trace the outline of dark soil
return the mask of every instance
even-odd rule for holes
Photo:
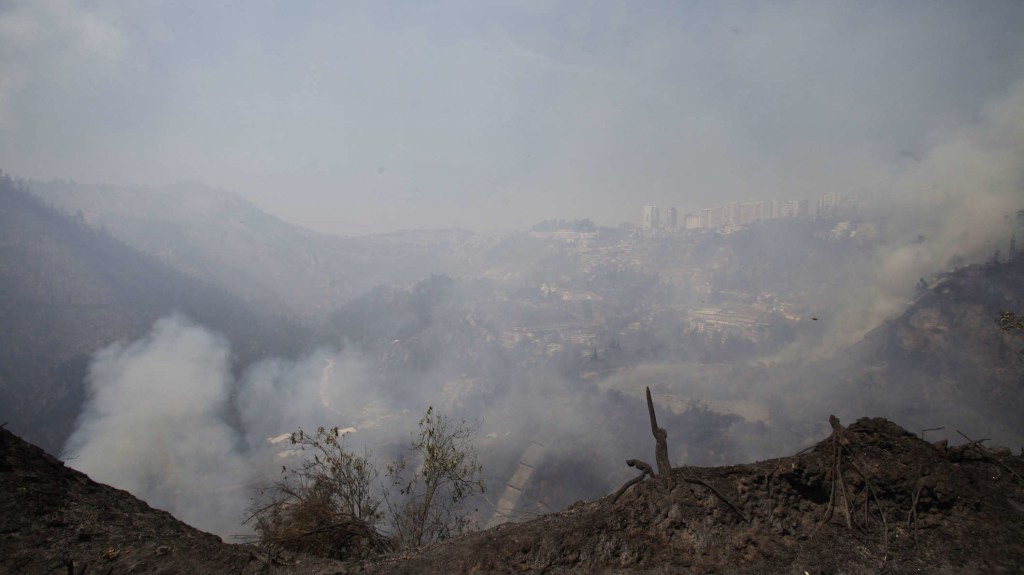
[[[69,559],[93,573],[768,573],[816,574],[907,573],[1021,573],[1024,567],[1024,460],[1006,451],[971,444],[952,448],[929,444],[885,419],[861,419],[795,456],[745,465],[714,468],[676,468],[670,476],[644,480],[618,497],[578,503],[563,511],[520,524],[508,524],[422,549],[358,563],[344,563],[301,557],[273,560],[253,547],[226,544],[138,501],[129,494],[92,481],[6,431],[0,429],[0,571],[14,573],[66,573]]]
[[[1024,480],[1011,474],[1024,475],[1024,460],[1007,452],[968,446],[951,448],[929,444],[885,419],[863,419],[796,456],[745,465],[713,468],[676,468],[670,477],[644,480],[613,502],[611,496],[595,502],[581,502],[564,511],[527,522],[476,533],[408,556],[361,566],[371,573],[766,573],[818,574],[905,573],[1024,573]],[[840,455],[835,507],[827,519],[837,448]],[[698,481],[715,488],[728,503]]]
[[[0,429],[0,573],[77,575],[230,573],[238,575],[260,573],[342,573],[345,567],[339,563],[313,558],[275,562],[255,548],[225,543],[217,536],[189,527],[166,512],[154,509],[127,492],[97,483],[4,429]]]

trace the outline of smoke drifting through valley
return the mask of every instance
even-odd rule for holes
[[[366,363],[355,352],[320,349],[294,361],[278,358],[259,361],[234,382],[228,368],[231,350],[225,339],[177,314],[157,321],[148,336],[136,342],[115,344],[96,353],[88,376],[88,400],[65,450],[70,465],[101,481],[127,490],[158,508],[168,510],[192,525],[226,536],[247,532],[240,522],[255,490],[272,482],[283,465],[297,464],[289,444],[278,436],[302,428],[310,431],[321,425],[356,428],[346,439],[353,450],[371,449],[381,467],[410,439],[417,420],[427,405],[480,426],[476,439],[484,462],[497,480],[493,499],[500,498],[505,474],[531,440],[546,443],[548,457],[556,461],[572,451],[593,459],[586,463],[611,477],[589,477],[587,484],[566,487],[570,493],[599,494],[625,473],[618,469],[619,453],[615,427],[593,418],[594,411],[610,411],[610,405],[570,399],[566,383],[554,375],[504,391],[488,406],[482,406],[480,390],[439,388],[428,383],[446,377],[438,373],[424,373],[422,379],[395,384],[403,400],[376,393],[382,384],[369,373]],[[632,427],[642,434],[645,414],[637,403]],[[478,501],[485,509],[476,519],[486,522],[491,512],[486,501]],[[604,447],[603,454],[593,451],[596,444]]]
[[[919,279],[933,280],[936,274],[969,263],[980,262],[992,257],[997,250],[1005,254],[1009,237],[1020,230],[1015,215],[1024,205],[1024,80],[978,110],[978,119],[934,134],[931,145],[919,157],[891,168],[888,182],[876,188],[863,188],[857,180],[835,183],[843,189],[869,191],[870,202],[863,208],[862,219],[881,223],[881,241],[868,259],[843,267],[843,282],[826,303],[833,318],[826,336],[800,342],[799,349],[790,349],[778,359],[824,357],[859,340],[865,333],[902,311],[913,298]]]
[[[238,533],[253,487],[270,482],[284,460],[269,439],[298,429],[325,426],[356,427],[348,442],[356,451],[369,446],[382,465],[406,439],[426,405],[479,424],[478,442],[491,482],[490,502],[494,503],[530,442],[544,445],[543,469],[567,481],[536,478],[551,493],[547,504],[600,495],[630,476],[620,461],[630,457],[648,458],[651,445],[645,410],[630,379],[653,382],[656,391],[690,399],[751,404],[770,421],[715,413],[695,403],[674,413],[659,405],[676,463],[724,463],[781,455],[826,425],[822,414],[897,416],[919,401],[914,392],[890,388],[871,403],[883,413],[846,413],[856,404],[839,387],[847,372],[801,371],[803,361],[823,360],[904,309],[913,298],[918,281],[956,266],[988,259],[1013,232],[1024,189],[1024,85],[1018,84],[1006,97],[986,107],[978,122],[940,135],[926,153],[891,173],[891,190],[865,204],[861,219],[879,222],[879,242],[850,262],[838,262],[839,277],[825,278],[833,288],[816,303],[827,312],[822,331],[799,337],[781,352],[715,372],[692,366],[652,377],[642,362],[618,373],[616,386],[600,388],[546,366],[524,368],[520,360],[491,353],[494,326],[483,327],[469,320],[459,304],[472,282],[460,284],[447,308],[425,286],[422,305],[375,316],[372,305],[342,328],[341,339],[296,359],[273,358],[246,367],[237,379],[231,376],[229,342],[179,315],[161,319],[143,340],[113,345],[97,353],[90,368],[87,405],[67,446],[72,465],[102,481],[127,490],[201,528],[224,534]],[[954,404],[927,415],[937,424],[955,423],[961,415]],[[1008,424],[992,436],[1005,441],[1019,438],[1019,429]],[[412,368],[382,371],[381,356]],[[422,333],[416,346],[395,338],[401,333]],[[492,317],[494,325],[516,326],[516,318]],[[797,385],[780,382],[783,370],[789,379],[815,378]],[[795,245],[766,246],[765,251],[784,253]],[[774,364],[776,372],[758,366]]]
[[[247,532],[240,523],[255,490],[272,482],[282,466],[296,463],[288,442],[277,437],[301,428],[311,430],[321,425],[356,428],[347,441],[355,451],[367,447],[383,458],[409,439],[420,413],[383,403],[363,361],[355,353],[319,350],[297,360],[271,359],[252,365],[236,383],[228,370],[230,347],[223,338],[177,314],[157,321],[148,336],[131,344],[118,343],[96,353],[88,376],[88,400],[65,450],[71,465],[100,481],[125,489],[158,508],[168,510],[192,525],[225,536]],[[480,430],[478,444],[493,425],[509,424],[517,435],[541,414],[564,427],[546,426],[544,440],[568,433],[579,417],[551,405],[541,395],[524,389],[509,393],[477,422],[491,423]],[[424,397],[411,385],[404,405],[444,405],[445,397]],[[543,391],[547,399],[559,394],[553,385]]]

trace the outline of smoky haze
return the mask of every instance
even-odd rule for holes
[[[839,375],[812,363],[828,359],[904,309],[937,273],[987,259],[1017,228],[1024,178],[1018,160],[1024,150],[1024,89],[1017,84],[1005,98],[987,104],[976,121],[952,130],[891,176],[894,195],[861,199],[853,221],[869,222],[877,232],[870,243],[844,251],[808,247],[815,239],[787,231],[809,223],[776,222],[726,235],[644,237],[633,231],[606,231],[642,254],[660,241],[698,247],[678,265],[708,265],[742,256],[749,236],[784,277],[739,275],[724,287],[751,293],[775,287],[803,292],[808,312],[821,314],[821,329],[804,330],[776,347],[745,356],[714,355],[678,362],[662,350],[675,344],[665,332],[651,331],[647,341],[634,342],[638,356],[615,363],[616,338],[629,336],[630,328],[553,355],[542,361],[498,340],[541,313],[540,328],[578,332],[579,311],[561,311],[544,290],[579,289],[580,262],[564,247],[517,234],[482,244],[490,253],[460,279],[436,276],[405,287],[381,286],[344,304],[321,323],[321,346],[297,358],[273,357],[231,370],[229,342],[181,315],[161,319],[144,339],[99,350],[91,362],[87,403],[67,447],[72,465],[103,481],[122,487],[200,527],[228,535],[245,531],[238,524],[256,487],[271,481],[278,466],[290,463],[286,447],[270,441],[284,433],[321,426],[353,427],[349,446],[379,454],[383,466],[407,438],[426,405],[478,424],[478,439],[493,487],[477,520],[486,525],[504,495],[505,484],[530,444],[544,446],[531,493],[517,503],[520,509],[552,509],[581,497],[597,497],[628,477],[620,461],[644,453],[650,443],[639,389],[651,384],[663,410],[662,424],[672,431],[674,461],[688,464],[726,463],[780,455],[808,440],[830,411],[851,417]],[[600,256],[585,283],[602,296],[582,305],[582,317],[633,313],[616,307],[641,306],[640,323],[658,323],[645,315],[667,302],[701,308],[700,292],[671,283],[671,261],[654,254],[651,268],[637,270],[636,282],[601,287],[594,279],[618,255]],[[878,397],[872,408],[896,417],[916,401],[913,390]],[[819,379],[812,401],[779,400],[798,389],[800,376]],[[933,421],[978,421],[955,406],[945,405],[929,414]],[[996,438],[1007,441],[1019,440],[1021,430],[1010,421],[993,424]],[[805,259],[808,250],[822,250],[822,260]],[[820,261],[825,270],[804,269],[810,261]],[[508,299],[540,302],[516,308]]]
[[[426,406],[478,425],[477,440],[490,486],[477,520],[489,523],[523,461],[534,470],[515,505],[520,517],[606,494],[631,476],[623,460],[653,455],[642,389],[651,386],[676,464],[724,464],[782,455],[821,437],[828,417],[887,416],[914,429],[971,424],[999,442],[1017,446],[1024,436],[1020,423],[994,404],[1018,405],[1005,385],[1021,367],[962,344],[964,360],[937,373],[933,355],[957,346],[956,333],[1003,348],[989,309],[979,305],[942,317],[939,304],[908,320],[919,332],[886,333],[951,272],[1004,256],[1013,233],[1024,243],[1018,212],[1024,204],[1024,3],[695,3],[445,2],[246,3],[245,8],[185,2],[154,4],[46,0],[0,3],[0,167],[23,177],[42,200],[182,273],[220,287],[254,308],[291,317],[310,334],[300,353],[263,348],[244,361],[207,318],[172,314],[110,346],[91,345],[84,406],[65,451],[70,464],[217,534],[236,534],[250,497],[290,460],[280,434],[321,425],[356,428],[346,439],[354,450],[369,448],[383,465],[403,446]],[[828,193],[843,198],[835,214],[768,219],[729,230],[640,230],[643,206],[677,207],[679,219],[734,202],[818,199]],[[921,387],[901,384],[916,372],[947,385],[924,400]],[[960,379],[994,382],[984,395],[948,390]],[[991,297],[1002,306],[1024,305],[1012,284]],[[874,344],[900,360],[869,362]]]
[[[37,179],[67,178],[86,183],[148,184],[199,181],[237,192],[271,213],[310,228],[345,236],[402,229],[463,227],[480,231],[522,228],[544,219],[588,217],[607,226],[638,219],[641,204],[675,205],[685,212],[721,201],[816,196],[826,191],[891,193],[892,175],[952,131],[979,118],[987,102],[1002,98],[1024,75],[1024,7],[1016,2],[935,2],[924,4],[853,2],[786,3],[648,2],[642,8],[615,3],[447,1],[425,5],[401,2],[247,3],[244,10],[195,2],[138,5],[111,1],[5,2],[0,11],[0,157],[16,174]]]

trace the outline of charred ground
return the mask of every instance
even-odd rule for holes
[[[561,512],[476,533],[421,550],[360,563],[339,563],[299,557],[270,558],[257,549],[224,543],[142,503],[125,492],[97,484],[5,430],[0,431],[0,571],[41,574],[62,571],[71,559],[79,569],[88,562],[88,573],[260,572],[329,573],[594,573],[1014,573],[1024,566],[1024,460],[1004,449],[990,449],[977,442],[954,447],[927,442],[884,419],[860,419],[794,456],[743,465],[711,468],[677,467],[669,476],[646,479],[618,497],[578,503]]]

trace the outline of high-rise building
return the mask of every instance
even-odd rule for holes
[[[819,198],[818,202],[817,217],[826,218],[834,216],[840,199],[839,194],[833,193],[823,195]]]
[[[684,215],[684,225],[685,229],[700,229],[704,227],[702,222],[702,218],[700,214],[695,214],[689,213]]]
[[[778,218],[796,218],[801,215],[800,206],[800,202],[797,200],[780,200],[778,203]]]
[[[716,207],[708,210],[708,222],[707,227],[712,228],[719,228],[725,226],[727,222],[726,217],[726,209],[723,207]]]
[[[642,228],[647,231],[655,229],[660,226],[660,211],[658,207],[653,205],[644,206],[643,223]]]
[[[667,211],[664,225],[665,229],[674,230],[678,227],[678,210],[674,207],[670,207]]]
[[[738,221],[739,225],[748,225],[759,222],[761,219],[762,207],[762,202],[751,202],[740,204]]]
[[[724,225],[735,226],[740,225],[740,218],[741,204],[738,202],[729,202],[725,207],[725,218]]]

